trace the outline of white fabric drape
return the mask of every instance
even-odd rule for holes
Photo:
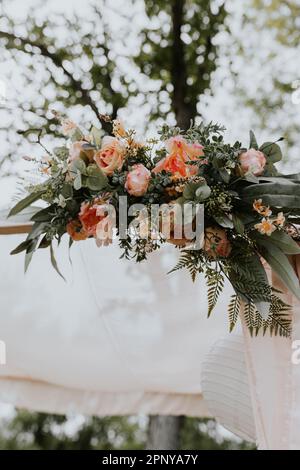
[[[267,333],[264,337],[260,334],[256,337],[250,337],[248,329],[243,325],[245,348],[256,428],[257,441],[260,449],[271,450],[300,450],[300,364],[292,364],[293,342],[300,339],[300,302],[289,292],[273,272],[271,277],[273,285],[283,292],[283,298],[292,308],[293,329],[292,338],[272,337]],[[300,257],[296,256],[291,261],[300,279]]]
[[[216,339],[228,329],[226,310],[227,299],[231,293],[229,287],[212,317],[207,320],[206,289],[203,279],[193,284],[187,272],[179,272],[169,275],[165,274],[177,263],[178,253],[172,246],[163,248],[160,253],[151,255],[148,262],[137,264],[133,261],[119,260],[119,247],[97,248],[92,240],[72,246],[73,269],[69,266],[66,246],[58,250],[57,260],[68,281],[62,281],[51,267],[48,251],[40,250],[34,257],[28,273],[23,275],[23,255],[10,256],[9,253],[25,236],[0,236],[0,340],[5,341],[7,350],[7,365],[0,367],[0,401],[46,411],[61,412],[71,408],[75,411],[101,415],[151,412],[205,416],[207,411],[201,395],[200,376],[202,359]]]

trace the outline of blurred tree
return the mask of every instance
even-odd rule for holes
[[[2,422],[0,438],[0,448],[3,450],[26,449],[43,450],[90,450],[94,449],[109,450],[113,450],[142,449],[144,445],[144,437],[145,433],[135,420],[122,417],[88,418],[82,418],[79,423],[65,416],[44,414],[45,413],[31,413],[27,411],[19,410],[13,419]]]
[[[246,0],[243,8],[239,8],[238,2],[234,0],[233,17],[231,24],[231,35],[222,53],[228,60],[226,66],[229,70],[233,83],[230,101],[235,103],[235,108],[239,110],[237,114],[240,122],[245,109],[252,112],[249,118],[244,120],[247,127],[251,124],[260,134],[264,133],[263,138],[279,138],[283,133],[286,140],[284,152],[288,156],[287,165],[297,164],[298,156],[300,121],[300,77],[299,72],[300,50],[300,32],[299,27],[300,5],[298,0]],[[232,115],[232,108],[228,110]]]
[[[13,60],[14,68],[7,67],[6,76],[9,86],[7,103],[13,112],[0,127],[0,135],[5,142],[9,141],[9,157],[20,156],[19,148],[23,148],[23,136],[16,133],[18,129],[38,128],[43,126],[48,134],[56,134],[56,126],[49,111],[53,108],[71,111],[75,109],[81,116],[81,122],[99,121],[108,133],[110,128],[100,115],[107,113],[115,117],[119,109],[124,108],[133,97],[142,96],[144,103],[153,103],[149,110],[151,119],[172,117],[184,129],[197,114],[197,104],[201,96],[209,89],[211,76],[217,65],[217,50],[214,39],[223,26],[226,13],[223,0],[214,0],[210,2],[203,0],[172,0],[168,2],[147,0],[127,0],[126,15],[117,14],[107,0],[89,3],[90,13],[83,19],[74,14],[65,18],[52,12],[45,19],[37,18],[35,14],[18,23],[5,12],[6,0],[1,2],[0,29],[0,51],[5,61]],[[139,9],[133,9],[136,4],[144,5],[144,17]],[[152,93],[151,87],[144,87],[145,82],[153,82]],[[141,23],[140,31],[132,26]],[[130,35],[137,35],[134,41],[130,41]],[[117,35],[114,29],[113,24],[118,24]]]
[[[81,124],[90,120],[99,121],[106,132],[110,132],[110,128],[101,115],[108,112],[114,119],[119,110],[127,105],[132,98],[142,94],[144,103],[150,103],[150,119],[171,120],[185,130],[197,115],[197,106],[202,95],[209,91],[212,74],[217,66],[217,50],[215,38],[224,25],[226,14],[224,0],[169,0],[127,0],[125,18],[118,17],[118,30],[116,35],[113,26],[113,18],[116,13],[108,1],[102,0],[96,3],[90,2],[92,14],[84,19],[74,14],[71,18],[52,13],[43,20],[33,15],[18,23],[5,12],[6,1],[2,2],[2,13],[0,23],[0,48],[6,59],[13,60],[14,64],[10,77],[12,87],[18,64],[22,89],[34,88],[31,93],[12,93],[8,102],[17,114],[17,120],[13,113],[0,128],[0,135],[4,141],[9,141],[9,154],[11,158],[21,154],[18,148],[23,148],[23,135],[17,135],[16,130],[43,127],[48,135],[56,136],[57,132],[55,121],[51,120],[50,109],[64,110],[72,108],[81,109]],[[152,417],[150,421],[149,446],[158,443],[164,448],[176,448],[179,444],[180,418],[170,417],[164,418]],[[128,48],[130,32],[135,21],[133,7],[138,3],[144,5],[144,24],[137,39],[138,47]],[[150,80],[154,85],[154,91],[149,88],[145,91],[140,84]]]
[[[0,450],[19,450],[23,449],[44,450],[121,450],[144,449],[146,445],[146,426],[142,423],[144,420],[131,417],[81,418],[79,422],[63,416],[37,413],[19,410],[12,419],[1,420],[0,445]],[[220,450],[249,449],[254,447],[245,442],[224,438],[217,428],[216,423],[212,420],[203,420],[192,418],[188,418],[181,429],[178,450]]]
[[[174,114],[177,125],[183,129],[188,127],[190,123],[197,115],[197,105],[201,96],[209,90],[211,77],[217,66],[217,59],[218,51],[215,43],[215,39],[220,30],[224,28],[226,13],[224,1],[186,0],[173,0],[166,2],[162,0],[145,0],[145,7],[150,23],[148,27],[143,29],[141,33],[142,41],[141,48],[135,61],[142,73],[158,81],[160,85],[159,90],[155,92],[156,105],[152,111],[152,119],[166,119],[170,113]]]

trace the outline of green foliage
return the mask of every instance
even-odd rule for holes
[[[208,309],[208,318],[212,312],[216,305],[220,295],[223,290],[224,286],[224,278],[223,273],[214,269],[207,268],[205,275],[207,283],[207,287]]]
[[[117,450],[142,449],[145,444],[145,432],[138,424],[137,420],[131,419],[124,417],[108,417],[102,418],[90,417],[82,418],[82,422],[78,424],[74,420],[73,432],[67,432],[66,425],[73,419],[69,417],[58,415],[52,415],[41,413],[33,413],[22,410],[17,412],[14,418],[1,423],[0,446],[1,450],[26,450],[30,449],[37,450]]]
[[[230,332],[232,332],[237,322],[239,316],[241,304],[241,300],[239,296],[236,294],[232,294],[230,302],[228,306],[229,327]]]
[[[205,91],[209,90],[211,77],[216,68],[218,52],[214,40],[224,23],[226,14],[223,2],[208,2],[204,0],[198,0],[191,2],[183,0],[157,1],[145,0],[145,6],[146,12],[154,27],[150,26],[142,31],[142,47],[135,60],[142,73],[159,83],[160,91],[155,93],[156,102],[152,115],[153,119],[161,118],[165,120],[171,112],[174,115],[179,126],[184,129],[189,126],[190,121],[194,119],[197,113],[197,103],[200,97]]]
[[[102,418],[92,417],[68,417],[60,415],[52,415],[18,410],[13,418],[1,418],[0,443],[1,450],[133,450],[146,449],[147,430],[145,419],[136,417],[106,417]],[[210,419],[184,418],[180,433],[180,445],[179,450],[215,450],[252,449],[251,445],[241,441],[224,438],[218,430],[216,422]],[[68,429],[72,429],[72,433]]]

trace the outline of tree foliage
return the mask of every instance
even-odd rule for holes
[[[186,128],[197,113],[197,104],[202,94],[209,89],[211,75],[216,66],[217,49],[214,43],[214,38],[223,24],[226,13],[223,2],[198,0],[193,2],[186,0],[157,1],[127,0],[126,14],[115,12],[111,2],[104,0],[88,2],[87,17],[83,20],[75,12],[64,17],[54,12],[43,18],[37,18],[35,13],[18,22],[5,12],[6,0],[1,3],[0,36],[0,50],[6,64],[14,63],[10,71],[8,66],[5,75],[9,85],[7,104],[12,112],[4,114],[6,121],[0,125],[0,137],[9,144],[3,157],[19,157],[24,146],[24,134],[17,134],[17,130],[45,127],[46,134],[56,136],[57,132],[55,121],[51,120],[47,123],[52,108],[62,111],[75,112],[82,124],[93,119],[94,125],[100,121],[106,131],[110,133],[110,125],[102,118],[102,114],[110,114],[114,119],[119,110],[129,105],[131,99],[138,98],[140,104],[148,104],[147,112],[152,119],[173,117],[181,127]],[[144,8],[144,16],[140,10],[137,6]],[[118,30],[114,29],[115,24],[119,25]],[[142,26],[132,27],[141,22]]]
[[[147,419],[140,417],[107,417],[103,418],[91,417],[70,417],[19,410],[12,419],[1,419],[0,448],[4,450],[126,450],[145,449],[147,436]],[[228,449],[246,449],[252,447],[244,442],[223,437],[213,420],[202,420],[194,418],[186,418],[183,423],[179,438],[180,445],[179,450],[187,450],[191,449],[200,450],[213,449],[217,450]]]

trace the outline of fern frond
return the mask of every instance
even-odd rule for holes
[[[206,277],[208,292],[207,290],[208,306],[208,317],[210,316],[212,312],[216,305],[220,295],[223,290],[224,286],[224,278],[221,272],[216,271],[212,272],[210,269],[206,271]]]
[[[229,328],[230,332],[232,332],[235,326],[238,319],[238,316],[240,311],[241,301],[240,297],[236,294],[233,294],[231,297],[230,304],[229,302],[228,308],[229,324]]]
[[[187,269],[189,272],[193,281],[194,282],[198,273],[203,272],[202,259],[198,254],[191,250],[192,251],[184,251],[181,255],[177,264],[176,265],[168,274],[175,272],[182,269]]]

